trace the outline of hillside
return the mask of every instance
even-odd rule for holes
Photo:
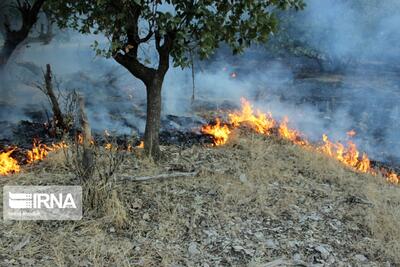
[[[397,266],[400,262],[400,209],[400,189],[377,177],[353,172],[335,160],[274,137],[265,137],[236,128],[233,138],[222,147],[200,147],[182,148],[175,146],[162,147],[164,159],[157,165],[142,157],[140,149],[126,155],[126,160],[117,174],[114,188],[110,198],[104,201],[105,215],[93,211],[85,214],[81,221],[51,221],[15,222],[3,221],[1,225],[0,250],[1,266],[211,266]],[[60,151],[52,154],[43,161],[17,175],[0,178],[1,185],[25,185],[77,184],[74,175],[67,171],[64,153]],[[173,177],[143,181],[134,181],[128,178],[180,172],[198,173],[193,177]]]

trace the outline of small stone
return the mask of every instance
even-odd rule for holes
[[[116,232],[115,231],[115,229],[116,228],[113,227],[109,228],[109,232],[112,233]]]
[[[301,255],[298,253],[297,253],[293,255],[293,261],[300,261],[301,259]]]
[[[240,252],[244,250],[244,248],[242,246],[238,245],[234,246],[233,247],[234,251],[236,252]]]
[[[276,249],[277,248],[276,241],[271,239],[267,239],[265,244],[267,248],[274,249]]]
[[[241,173],[239,177],[239,179],[242,183],[246,183],[248,181],[246,175],[247,174]]]
[[[329,257],[330,253],[324,246],[320,245],[316,247],[315,246],[315,250],[320,253],[322,258],[325,259],[327,259]]]
[[[301,243],[297,240],[289,240],[291,241],[287,241],[289,242],[287,243],[290,248],[294,248],[299,247]]]
[[[365,262],[368,261],[367,257],[361,254],[357,254],[356,256],[355,254],[355,259],[361,262]]]
[[[263,240],[264,238],[264,234],[261,232],[257,232],[253,235],[259,240]]]
[[[150,220],[150,215],[148,213],[144,213],[146,214],[143,214],[142,219],[147,221]]]
[[[29,242],[30,244],[30,235],[25,235],[19,243],[13,247],[13,248],[14,251],[18,251],[25,247]]]
[[[189,245],[188,250],[189,255],[194,256],[194,255],[198,255],[200,252],[197,247],[197,243],[193,242],[192,241]]]

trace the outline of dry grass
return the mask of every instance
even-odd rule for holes
[[[289,259],[296,253],[300,254],[304,262],[310,263],[319,257],[312,248],[320,243],[329,246],[331,256],[336,260],[332,265],[348,264],[359,265],[354,258],[354,254],[364,254],[373,264],[380,265],[388,262],[394,265],[400,264],[400,210],[400,189],[372,176],[357,174],[345,168],[339,163],[280,140],[246,133],[237,133],[242,137],[233,139],[229,144],[221,148],[195,147],[184,149],[172,146],[163,148],[167,159],[158,165],[146,159],[141,159],[139,151],[123,164],[122,176],[142,176],[169,172],[199,170],[200,174],[193,178],[177,178],[160,181],[136,182],[118,179],[109,198],[105,200],[106,213],[100,218],[89,215],[79,222],[3,222],[0,253],[4,265],[87,266],[168,266],[180,264],[186,266],[229,266],[258,265],[282,257]],[[0,184],[68,184],[75,183],[73,175],[67,172],[62,160],[55,155],[44,162],[22,174],[2,179]],[[276,249],[265,244],[269,238],[278,242]],[[28,235],[30,241],[20,249],[15,249]],[[193,252],[188,248],[194,244],[196,248]]]

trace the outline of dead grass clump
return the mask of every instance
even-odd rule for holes
[[[400,235],[400,211],[399,207],[400,203],[399,187],[383,184],[378,187],[373,184],[369,184],[365,189],[365,193],[368,199],[373,205],[366,217],[366,224],[374,237],[378,240],[382,241],[378,246],[384,253],[380,256],[383,260],[386,254],[397,260],[396,263],[400,263],[400,245],[399,241]]]
[[[69,145],[70,148],[65,155],[67,165],[70,171],[75,174],[83,188],[83,201],[84,213],[86,212],[93,215],[97,213],[102,214],[107,213],[107,201],[115,199],[112,194],[115,187],[115,175],[119,170],[123,162],[126,160],[127,152],[120,150],[115,140],[110,142],[107,148],[92,144],[90,149],[91,155],[90,166],[87,165],[88,162],[84,163],[85,152],[87,152],[87,148],[77,142]]]
[[[119,193],[115,190],[113,190],[110,197],[106,200],[105,207],[105,216],[110,219],[110,220],[113,224],[113,225],[119,229],[123,228],[128,225],[128,220],[129,220],[125,206],[125,205],[121,200],[119,196]]]

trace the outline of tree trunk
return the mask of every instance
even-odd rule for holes
[[[57,98],[54,93],[52,81],[52,74],[50,64],[46,64],[46,72],[44,76],[45,80],[45,87],[46,93],[50,100],[52,107],[53,114],[54,118],[55,126],[60,129],[64,132],[65,132],[69,131],[64,123],[63,115],[60,108]]]
[[[13,52],[16,48],[19,42],[17,44],[17,41],[14,42],[10,40],[6,40],[2,49],[0,53],[0,70],[4,68],[5,68],[6,65]]]
[[[145,133],[144,141],[145,149],[145,153],[149,156],[156,160],[160,158],[159,139],[159,135],[161,120],[161,93],[163,78],[156,76],[153,80],[151,84],[146,87],[147,93],[147,113]]]
[[[18,30],[12,30],[10,27],[10,23],[7,18],[4,23],[5,31],[4,45],[0,53],[0,70],[4,68],[15,49],[26,39],[32,27],[36,22],[40,11],[45,0],[36,0],[33,4],[28,1],[17,1],[16,8],[20,14],[21,25]]]

